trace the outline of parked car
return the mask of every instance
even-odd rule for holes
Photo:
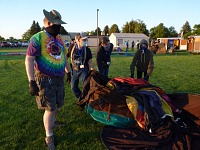
[[[21,47],[22,46],[21,42],[16,41],[11,43],[11,47]]]
[[[1,43],[1,47],[11,47],[11,43],[6,41],[4,41]]]
[[[28,41],[24,41],[20,44],[22,44],[22,47],[28,47],[29,43]]]
[[[10,43],[10,47],[15,47],[15,43],[11,42],[8,43]]]

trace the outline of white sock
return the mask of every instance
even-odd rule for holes
[[[46,132],[46,136],[49,137],[53,135],[53,132],[51,130],[50,132]]]

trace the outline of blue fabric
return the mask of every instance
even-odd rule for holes
[[[141,46],[141,50],[144,50],[145,53],[147,51],[147,47],[145,46]]]
[[[71,88],[74,95],[78,98],[80,97],[81,93],[81,91],[78,85],[79,85],[79,79],[81,80],[82,84],[83,85],[86,80],[88,72],[88,69],[86,68],[78,70],[72,70],[71,73]]]
[[[155,91],[149,91],[143,90],[145,91],[140,91],[136,92],[144,95],[147,95],[149,100],[149,104],[151,108],[155,108],[157,111],[160,117],[164,116],[165,114],[165,113],[162,108],[162,102],[160,98],[156,93]]]

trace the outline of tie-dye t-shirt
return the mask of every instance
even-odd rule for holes
[[[35,61],[35,69],[45,75],[50,76],[59,76],[63,77],[65,75],[66,55],[66,48],[60,36],[56,36],[56,39],[47,35],[44,31],[41,31],[31,37],[29,46],[28,46],[26,55],[32,56],[36,56]]]

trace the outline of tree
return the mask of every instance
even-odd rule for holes
[[[22,40],[25,40],[23,41],[28,40],[31,38],[30,29],[28,29],[22,36]]]
[[[110,29],[109,34],[110,35],[113,33],[120,33],[120,31],[117,25],[115,24],[113,24]]]
[[[38,31],[36,33],[42,30],[41,29],[41,28],[38,22],[37,22],[35,26],[35,30]]]
[[[31,36],[39,32],[40,30],[41,32],[41,26],[40,28],[38,21],[36,24],[34,20],[30,28],[30,34]]]
[[[173,26],[169,27],[170,28],[165,27],[163,23],[160,23],[159,25],[150,29],[150,35],[151,39],[155,39],[154,40],[158,38],[171,37],[177,37],[178,35],[178,34],[174,27]]]
[[[154,27],[150,29],[150,36],[149,34],[151,40],[152,38],[153,40],[157,39],[156,36],[156,27]]]
[[[170,32],[169,32],[168,28],[165,27],[163,23],[160,23],[159,25],[150,29],[150,37],[153,39],[161,38],[165,37],[169,37],[170,36]]]
[[[87,31],[85,32],[87,36],[90,35],[90,31]]]
[[[8,41],[11,42],[12,42],[17,40],[15,38],[11,36],[12,37],[9,37]]]
[[[5,39],[5,38],[0,36],[0,42],[4,41]]]
[[[39,32],[40,32],[40,31],[45,29],[43,26],[42,29],[37,21],[36,23],[33,19],[33,22],[30,28],[30,29],[27,30],[22,36],[22,40],[28,40],[35,34]],[[60,29],[60,34],[67,35],[68,35],[68,33],[62,25]]]
[[[122,28],[122,33],[129,33],[129,23],[127,21],[126,23]]]
[[[133,20],[132,19],[129,23],[129,26],[128,33],[135,33],[135,29],[137,22]]]
[[[146,28],[146,24],[142,21],[138,19],[139,20],[135,21],[135,27],[134,32],[137,33],[143,33],[147,35],[149,35],[149,32]]]
[[[159,37],[163,38],[164,37],[169,37],[167,36],[166,36],[165,32],[165,28],[166,28],[163,23],[160,23],[157,27],[157,39]]]
[[[190,25],[188,21],[186,21],[184,25],[183,25],[181,30],[180,33],[180,35],[183,31],[184,39],[187,39],[190,34],[191,36],[191,29]]]
[[[146,27],[146,24],[142,21],[138,19],[139,20],[132,20],[128,23],[127,21],[126,23],[122,28],[122,32],[125,33],[143,33],[147,35],[148,37],[149,33],[149,32]]]
[[[41,28],[38,22],[36,23],[34,19],[33,22],[30,28],[31,29],[29,29],[22,35],[22,39],[25,40],[29,40],[32,36],[33,35],[42,30],[41,29]]]
[[[109,33],[109,26],[107,24],[104,28],[103,33],[104,31],[105,35],[108,35]]]
[[[101,35],[101,30],[98,26],[98,35]],[[95,29],[94,34],[95,35],[97,35],[97,29]]]
[[[193,28],[192,33],[194,35],[200,35],[200,24],[195,24]]]
[[[168,28],[169,32],[169,37],[177,37],[178,35],[178,34],[174,27],[172,26]]]
[[[89,35],[95,35],[95,31],[91,31],[90,33],[89,31]]]

